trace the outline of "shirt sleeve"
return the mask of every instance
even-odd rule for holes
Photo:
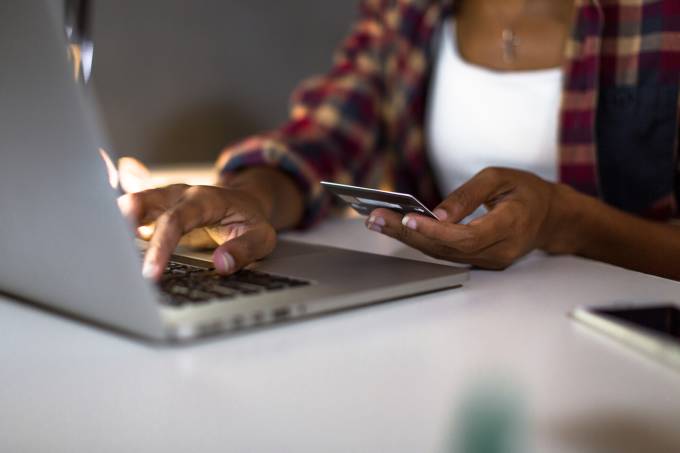
[[[374,151],[379,140],[381,104],[384,96],[383,65],[385,27],[384,22],[384,0],[363,0],[360,5],[360,14],[350,33],[336,53],[332,68],[326,75],[310,79],[302,83],[292,95],[290,117],[287,123],[273,131],[246,139],[223,150],[217,164],[221,174],[238,171],[251,166],[270,166],[280,169],[292,178],[305,196],[305,213],[300,227],[307,227],[317,222],[327,211],[327,200],[319,183],[322,179],[356,184],[360,174],[365,173],[375,162]]]

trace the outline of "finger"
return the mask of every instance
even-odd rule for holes
[[[407,227],[402,224],[403,215],[389,210],[384,210],[385,212],[381,212],[382,210],[376,210],[374,215],[378,218],[383,218],[385,224],[381,229],[383,234],[389,236],[417,249],[429,254],[433,252],[439,255],[439,251],[435,251],[435,240],[421,234],[417,231]]]
[[[184,227],[181,219],[176,213],[167,212],[160,216],[156,224],[156,228],[149,242],[149,245],[145,256],[143,268],[143,275],[150,280],[158,280],[161,276],[166,265],[172,253],[177,246],[184,232]]]
[[[471,214],[479,207],[485,203],[492,200],[502,194],[507,192],[512,189],[512,184],[507,176],[507,172],[503,169],[499,168],[487,168],[477,174],[449,195],[433,212],[440,220],[452,223],[458,223],[466,217]]]
[[[169,259],[183,235],[200,226],[210,225],[219,221],[229,209],[229,202],[207,187],[193,187],[185,191],[185,196],[173,207],[165,212],[157,219],[155,230],[151,238],[145,257],[143,271],[144,276],[153,280],[159,279]]]
[[[235,272],[255,261],[263,258],[272,252],[276,244],[276,232],[269,224],[262,222],[253,226],[245,227],[243,233],[219,246],[213,253],[213,262],[218,273],[227,275]]]
[[[371,213],[366,226],[374,231],[380,232],[422,252],[436,258],[459,262],[467,262],[466,257],[464,253],[437,240],[425,236],[414,230],[404,226],[401,222],[402,218],[401,214],[385,209],[377,209]],[[382,226],[378,224],[382,222]]]
[[[380,232],[422,252],[437,258],[443,257],[445,250],[436,250],[435,242],[430,238],[426,237],[418,232],[402,225],[401,221],[402,217],[401,214],[386,210],[388,212],[381,212],[377,210],[374,214],[376,219],[383,219],[384,225],[378,229],[372,228],[375,231]],[[451,251],[451,253],[445,253],[450,256],[455,252]]]
[[[118,198],[118,206],[122,213],[133,226],[146,225],[154,221],[174,204],[183,194],[189,186],[182,184],[177,184],[161,188],[151,189],[140,192],[125,194]]]
[[[213,239],[210,234],[206,230],[206,228],[197,228],[193,230],[182,236],[178,245],[195,249],[208,249],[213,250],[218,244]]]
[[[507,253],[505,252],[504,239],[492,244],[488,247],[472,253],[467,253],[437,241],[435,241],[416,232],[408,232],[406,228],[401,230],[387,230],[385,234],[394,238],[409,246],[418,250],[425,254],[437,259],[461,264],[470,265],[478,268],[494,270],[503,269],[509,266],[513,262],[506,260]]]
[[[466,225],[438,221],[424,216],[410,214],[404,217],[401,222],[403,227],[413,230],[434,241],[439,242],[462,252],[470,254],[483,250],[507,238],[513,233],[517,214],[510,203],[500,205],[483,216],[478,218]]]
[[[121,157],[118,161],[118,169],[121,189],[127,193],[131,193],[138,192],[152,188],[152,178],[151,173],[147,167],[140,161],[132,157]]]
[[[151,223],[150,224],[138,226],[135,230],[136,236],[140,239],[147,241],[150,241],[151,237],[152,237],[155,230],[155,224]]]

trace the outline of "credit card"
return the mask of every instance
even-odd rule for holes
[[[322,181],[321,184],[325,189],[334,194],[352,207],[357,212],[361,215],[368,216],[374,209],[381,208],[391,209],[404,215],[411,213],[418,214],[433,218],[438,220],[436,216],[424,205],[412,195],[400,193],[367,188]]]

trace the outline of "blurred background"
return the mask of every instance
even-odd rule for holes
[[[289,94],[304,77],[325,72],[330,66],[334,50],[347,33],[356,13],[357,0],[93,0],[94,67],[91,82],[99,101],[101,112],[116,154],[134,156],[149,164],[214,161],[223,146],[248,135],[275,127],[286,119]]]

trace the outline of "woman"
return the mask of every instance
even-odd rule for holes
[[[305,82],[294,95],[291,120],[281,128],[226,149],[219,160],[220,186],[211,187],[172,186],[125,196],[119,200],[124,213],[138,225],[157,221],[144,267],[145,276],[156,280],[181,236],[203,225],[218,245],[213,257],[217,271],[229,274],[273,251],[277,230],[311,225],[323,216],[327,202],[317,181],[323,179],[408,192],[434,207],[441,222],[377,208],[366,222],[369,229],[395,238],[432,256],[491,269],[503,269],[535,248],[558,254],[573,254],[680,280],[680,228],[664,222],[677,213],[678,175],[678,87],[680,80],[680,4],[673,0],[407,0],[363,0],[359,19],[338,53],[332,70],[325,76]]]

